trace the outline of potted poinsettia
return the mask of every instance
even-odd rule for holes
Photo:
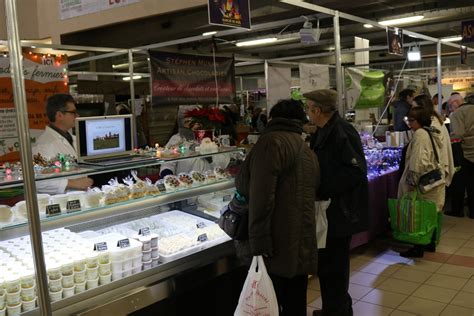
[[[191,110],[185,111],[185,117],[191,118],[194,125],[193,131],[196,140],[200,142],[203,138],[208,137],[213,139],[214,132],[216,129],[220,129],[222,125],[225,121],[225,117],[222,111],[218,107],[214,106],[201,106]]]

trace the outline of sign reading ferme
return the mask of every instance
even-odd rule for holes
[[[462,43],[470,43],[474,42],[474,20],[470,20],[472,21],[463,21],[462,24]]]
[[[232,103],[235,93],[234,58],[215,57],[215,65],[213,56],[203,56],[191,55],[163,52],[155,52],[149,51],[150,58],[152,82],[152,106],[163,105],[204,104],[215,104],[217,99],[219,104]]]

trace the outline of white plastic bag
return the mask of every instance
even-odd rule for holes
[[[316,233],[317,243],[318,249],[322,249],[326,247],[326,242],[328,226],[328,222],[327,218],[326,211],[332,201],[330,199],[328,200],[315,201],[315,213],[316,229]]]
[[[252,262],[251,266],[240,296],[238,305],[234,313],[234,316],[279,316],[279,309],[277,300],[272,281],[271,280],[267,272],[262,256],[254,256]]]

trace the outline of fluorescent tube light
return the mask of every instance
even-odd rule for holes
[[[270,43],[275,42],[278,40],[276,37],[271,37],[273,38],[264,38],[246,41],[238,42],[237,41],[236,46],[241,47],[251,46],[262,45]]]
[[[441,41],[444,42],[451,42],[460,41],[462,40],[462,36],[452,36],[454,37],[450,37],[442,38]]]
[[[409,61],[420,61],[421,59],[421,53],[419,48],[415,46],[416,47],[412,47],[411,50],[408,51],[408,55],[407,56]]]
[[[368,28],[372,28],[375,27],[371,24],[364,24],[363,27]]]
[[[217,33],[217,31],[209,31],[211,32],[206,32],[202,33],[202,36],[209,36],[213,35]]]
[[[380,20],[379,24],[386,26],[398,25],[410,23],[420,21],[424,19],[424,16],[420,15],[415,15],[417,16],[412,16],[401,18],[387,20],[381,21]]]
[[[135,80],[141,79],[143,77],[139,75],[134,75],[133,78]],[[124,77],[121,79],[125,81],[129,81],[131,80],[129,76],[128,77]]]

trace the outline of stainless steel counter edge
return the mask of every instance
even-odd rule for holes
[[[132,200],[126,204],[114,205],[91,211],[81,212],[70,214],[66,216],[61,216],[56,219],[49,219],[41,222],[42,231],[65,227],[81,223],[88,221],[92,221],[102,219],[114,215],[124,214],[138,210],[186,199],[192,197],[227,189],[234,187],[234,178],[228,180],[200,187],[192,188],[167,194],[159,195],[155,197],[138,200]],[[10,228],[3,228],[0,232],[0,240],[5,240],[23,236],[29,234],[27,223],[25,223],[21,226],[14,226]]]
[[[121,304],[122,308],[128,307],[131,310],[120,310],[125,314],[135,311],[134,307],[130,307],[133,301],[132,297],[138,295],[153,286],[158,287],[159,283],[171,278],[183,272],[206,265],[226,256],[233,255],[235,252],[232,240],[206,249],[165,264],[161,264],[157,267],[150,269],[120,280],[99,287],[60,301],[52,303],[52,308],[55,315],[76,315],[87,314],[89,311],[124,300],[130,299],[130,304]],[[157,299],[156,294],[154,300],[152,295],[147,295],[148,299],[146,303],[142,302],[140,308],[147,306],[167,296],[162,296]],[[38,309],[21,314],[23,316],[39,316],[41,312]]]

